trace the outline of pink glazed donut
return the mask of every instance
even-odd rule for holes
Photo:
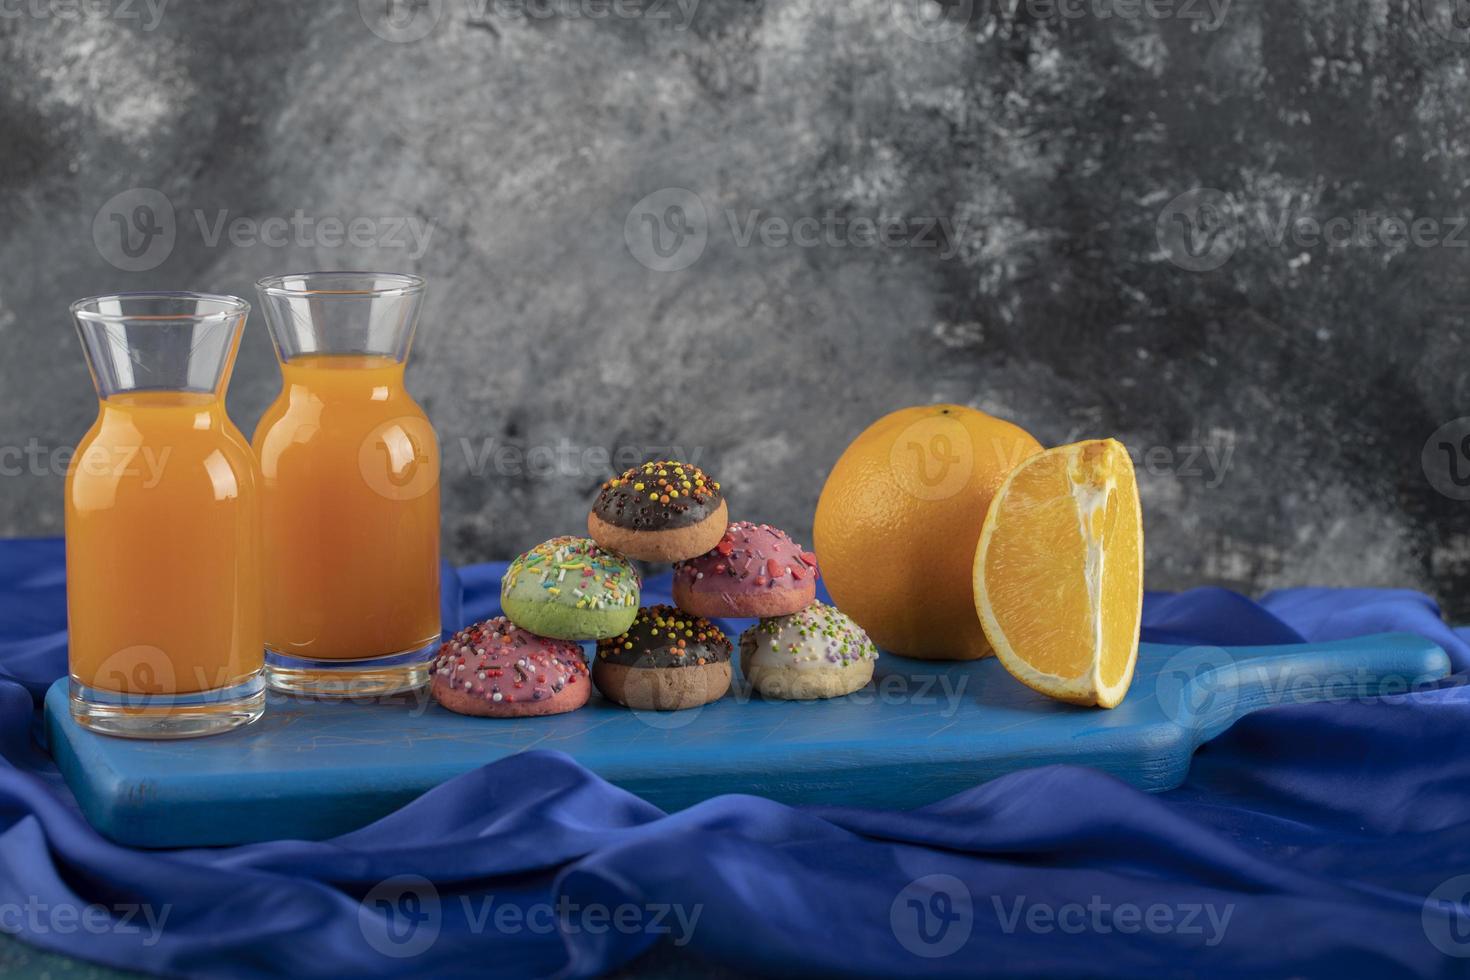
[[[432,668],[431,695],[445,708],[462,714],[493,717],[521,717],[557,714],[574,710],[586,703],[590,694],[589,672],[580,646],[573,642],[542,637],[515,626],[503,615],[461,630],[442,646]]]
[[[696,558],[675,564],[672,596],[679,608],[693,615],[707,617],[763,618],[788,615],[801,611],[814,601],[817,572],[816,556],[797,545],[785,532],[765,524],[736,522],[729,525],[724,536],[712,550]]]

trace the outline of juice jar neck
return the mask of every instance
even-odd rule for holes
[[[289,389],[307,391],[324,397],[369,398],[377,400],[404,390],[405,365],[403,361],[384,355],[345,354],[341,355],[307,355],[284,361],[281,366],[284,384]]]
[[[175,430],[183,428],[199,431],[208,431],[224,426],[228,419],[222,397],[216,393],[167,390],[128,390],[111,394],[99,400],[99,419],[103,428],[144,432],[155,429]]]

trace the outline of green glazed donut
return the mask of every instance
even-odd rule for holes
[[[639,611],[641,582],[635,569],[622,556],[601,549],[590,538],[559,536],[542,543],[515,559],[502,580],[501,603],[504,613],[516,626],[541,636],[565,640],[588,641],[620,635],[630,627]]]

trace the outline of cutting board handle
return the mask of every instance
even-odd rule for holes
[[[1408,633],[1390,633],[1327,642],[1275,647],[1177,647],[1169,654],[1160,669],[1156,697],[1167,719],[1196,733],[1198,745],[1214,737],[1244,715],[1263,708],[1294,704],[1354,701],[1427,689],[1450,672],[1449,658],[1440,647],[1421,636]]]

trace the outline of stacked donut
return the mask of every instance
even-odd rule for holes
[[[616,635],[627,630],[638,614],[641,582],[635,569],[624,557],[602,550],[590,539],[562,535],[539,544],[513,561],[502,580],[501,603],[504,614],[460,631],[444,644],[433,665],[431,693],[442,706],[461,713],[497,717],[517,717],[563,713],[583,706],[590,695],[589,671],[579,643]]]
[[[720,484],[692,464],[663,459],[642,464],[603,484],[587,520],[589,538],[558,536],[516,558],[501,582],[504,615],[462,631],[445,644],[434,667],[433,694],[444,706],[464,713],[497,716],[552,714],[580,707],[588,698],[587,669],[577,642],[597,642],[590,680],[606,698],[630,708],[661,711],[691,708],[724,698],[730,689],[732,644],[712,617],[756,618],[760,621],[740,636],[741,668],[746,680],[767,698],[802,699],[837,697],[858,690],[870,681],[878,652],[866,635],[845,615],[815,599],[817,562],[785,533],[769,525],[730,521]],[[641,581],[630,560],[674,563],[674,605],[640,606]]]
[[[720,540],[705,554],[675,564],[673,595],[679,608],[697,615],[760,619],[740,636],[741,670],[746,680],[766,698],[802,700],[843,696],[864,687],[871,679],[878,651],[860,627],[836,609],[816,600],[817,556],[802,549],[783,531],[766,524],[737,522],[729,524]]]
[[[602,546],[645,561],[674,561],[673,606],[643,608],[628,633],[599,642],[592,678],[604,696],[632,707],[672,710],[705,704],[726,695],[730,682],[731,644],[710,620],[723,617],[760,619],[740,637],[741,669],[746,680],[765,697],[788,699],[834,698],[858,690],[870,681],[878,652],[862,631],[838,610],[816,601],[817,561],[782,531],[769,525],[728,521],[728,510],[718,483],[690,464],[662,460],[637,467],[603,485],[587,521],[590,535]],[[693,652],[678,656],[687,643]]]

